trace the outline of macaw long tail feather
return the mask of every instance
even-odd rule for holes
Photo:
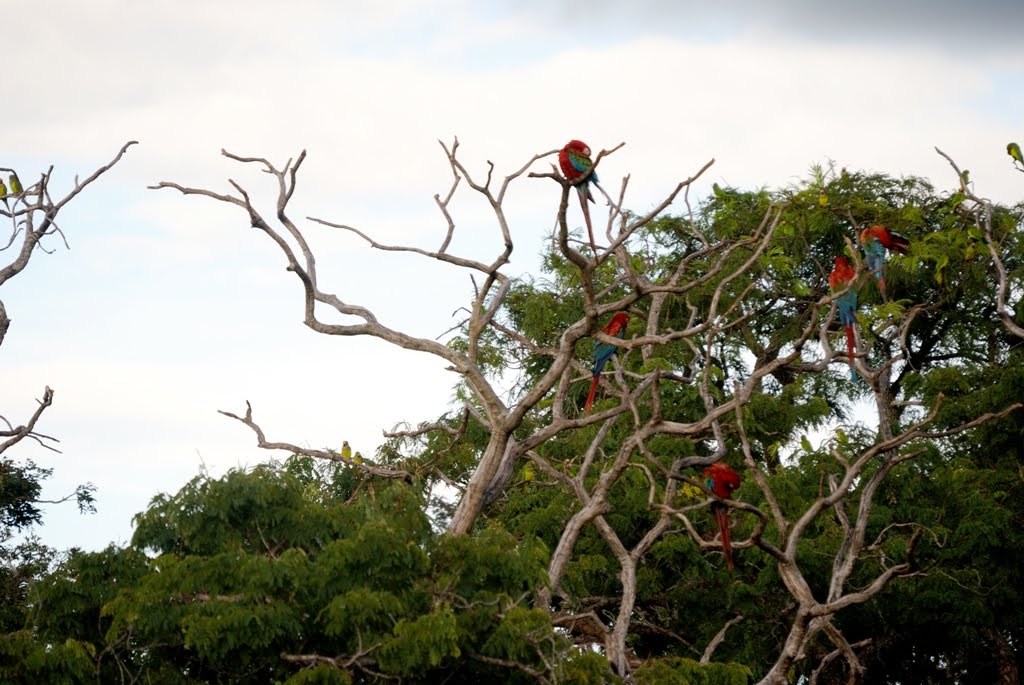
[[[594,375],[583,409],[585,413],[591,410],[594,401],[599,380],[600,374]]]
[[[723,505],[719,505],[716,509],[715,513],[721,536],[723,550],[726,560],[727,566],[730,571],[734,570],[734,565],[733,561],[727,508]]]
[[[582,209],[587,227],[591,246],[593,253],[596,259],[597,251],[592,226],[587,199],[588,191],[585,183],[577,186]]]
[[[852,324],[847,324],[845,327],[845,331],[847,347],[847,351],[851,373],[851,381],[857,382],[858,378],[855,368],[854,330]]]

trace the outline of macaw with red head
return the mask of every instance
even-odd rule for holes
[[[617,346],[603,342],[598,342],[595,346],[594,352],[593,377],[589,392],[583,408],[585,412],[589,412],[593,404],[600,376],[607,362],[616,354]],[[624,339],[625,333],[629,318],[627,312],[617,312],[611,320],[601,331],[614,338]]]
[[[588,202],[595,202],[588,185],[592,182],[599,187],[597,175],[593,170],[594,164],[590,157],[591,151],[589,147],[581,141],[573,139],[558,152],[559,165],[566,179],[576,187],[587,227],[591,246],[595,257],[597,253],[589,210]]]
[[[725,462],[718,462],[706,468],[703,472],[706,488],[722,499],[731,499],[732,492],[741,485],[741,476]],[[729,571],[734,569],[728,518],[728,507],[723,503],[715,501],[709,505],[719,527],[723,550]]]
[[[855,331],[858,291],[852,287],[855,279],[855,271],[845,256],[840,255],[835,257],[834,268],[829,277],[829,285],[833,292],[838,292],[850,288],[837,299],[840,322],[845,328],[847,351],[851,372],[851,381],[857,381],[858,377],[854,367]]]
[[[882,298],[886,298],[884,271],[887,251],[905,255],[910,244],[910,240],[900,234],[890,231],[882,225],[873,225],[861,231],[860,242],[864,251],[867,265],[877,281]]]

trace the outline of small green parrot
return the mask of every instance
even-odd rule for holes
[[[968,187],[969,181],[969,176],[970,172],[968,169],[964,169],[961,173],[961,183],[964,188]]]
[[[1007,144],[1007,152],[1013,159],[1015,163],[1020,163],[1024,168],[1024,155],[1019,144],[1015,142],[1011,142]]]
[[[352,459],[353,463],[358,464],[362,464],[363,462],[363,458],[360,452],[357,451]]]
[[[697,487],[688,483],[684,483],[679,491],[678,490],[677,496],[685,502],[694,502],[703,500],[705,498],[704,491]]]
[[[0,198],[9,212],[10,207],[6,198],[8,192],[7,188],[0,178]]]
[[[347,440],[344,440],[341,450],[340,449],[340,454],[343,459],[351,459],[352,451],[350,446]]]
[[[10,192],[13,194],[21,194],[24,190],[22,185],[16,174],[12,172],[9,177],[10,187]]]

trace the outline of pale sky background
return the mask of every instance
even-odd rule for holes
[[[0,353],[0,414],[19,424],[48,384],[57,392],[38,429],[61,439],[59,456],[23,443],[6,456],[31,458],[55,471],[43,496],[59,497],[86,480],[97,484],[98,514],[81,516],[70,506],[48,508],[40,535],[49,545],[94,548],[131,539],[131,519],[157,492],[174,492],[205,465],[212,474],[269,459],[247,428],[216,413],[217,408],[241,413],[248,398],[269,439],[337,448],[343,438],[368,455],[396,422],[433,419],[447,408],[455,378],[440,362],[371,340],[319,336],[302,325],[301,289],[276,247],[235,208],[145,187],[165,179],[227,192],[229,176],[266,201],[275,190],[265,175],[220,157],[220,148],[280,163],[307,149],[292,217],[316,216],[358,226],[382,241],[437,248],[446,228],[432,195],[446,192],[452,177],[437,141],[459,136],[464,163],[481,175],[491,159],[501,176],[576,136],[596,149],[627,143],[599,168],[606,188],[631,173],[629,208],[646,210],[713,156],[717,161],[696,189],[696,200],[715,182],[743,187],[778,186],[803,178],[813,162],[929,178],[941,189],[955,182],[936,144],[970,170],[977,192],[1003,202],[1018,202],[1023,183],[1004,152],[1008,140],[1024,140],[1024,3],[935,0],[843,3],[812,2],[630,2],[340,2],[56,0],[28,3],[2,1],[4,71],[0,86],[0,166],[15,167],[27,183],[54,164],[53,190],[60,191],[110,159],[127,139],[141,142],[59,216],[72,250],[55,241],[0,292],[13,323]],[[370,306],[386,324],[432,338],[452,327],[471,293],[468,275],[424,259],[372,253],[358,238],[302,221],[318,252],[321,285],[347,301]],[[551,181],[523,179],[509,193],[516,273],[533,270],[557,208],[558,190]],[[459,223],[453,250],[489,260],[502,244],[485,206],[464,189],[452,208]]]

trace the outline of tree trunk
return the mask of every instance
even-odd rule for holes
[[[985,640],[992,646],[995,660],[999,673],[998,685],[1020,685],[1019,671],[1016,654],[1006,638],[998,631],[994,629],[986,629],[982,633]]]
[[[498,471],[505,455],[509,439],[508,432],[494,430],[482,457],[469,481],[448,528],[448,533],[452,535],[464,535],[469,533],[485,504],[485,499],[494,477]]]

